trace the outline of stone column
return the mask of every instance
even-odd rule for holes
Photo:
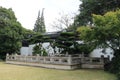
[[[6,56],[6,61],[9,60],[9,53],[7,53]]]
[[[54,63],[54,61],[53,57],[50,57],[50,62],[53,63]]]
[[[70,54],[68,57],[68,64],[71,65],[72,63],[72,56]]]
[[[7,53],[6,56],[9,56],[9,53]]]
[[[16,62],[17,58],[17,52],[14,56],[14,59]]]
[[[93,59],[94,58],[89,57],[90,63],[92,63]]]
[[[79,56],[80,59],[82,57],[80,53]]]
[[[101,56],[100,61],[101,64],[104,64],[104,56]]]
[[[84,57],[84,52],[82,52],[82,57]]]
[[[82,52],[81,57],[81,63],[84,63],[84,52]]]
[[[59,63],[62,64],[62,58],[59,58]]]
[[[46,63],[46,57],[43,57],[43,63]]]
[[[39,56],[41,55],[37,54],[36,59],[37,57],[36,62],[39,62]]]

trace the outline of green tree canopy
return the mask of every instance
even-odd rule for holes
[[[120,0],[79,0],[82,2],[79,7],[79,12],[80,12],[76,17],[74,21],[74,25],[75,27],[84,26],[90,24],[92,24],[93,23],[92,18],[92,14],[96,14],[103,15],[107,12],[110,11],[114,11],[118,8],[120,8]]]
[[[76,48],[74,47],[77,45],[76,38],[76,33],[72,32],[64,32],[60,33],[60,35],[55,39],[54,43],[54,47],[60,48],[59,49],[59,53],[62,54],[67,54],[65,53],[71,54],[75,54],[76,53],[77,54],[79,52],[74,52]]]
[[[84,27],[84,30],[83,27],[78,28],[78,32],[80,33],[80,38],[82,38],[83,39],[85,43],[90,43],[94,44],[94,46],[103,48],[107,48],[110,47],[114,52],[114,57],[112,61],[112,65],[113,63],[111,70],[113,72],[118,73],[116,72],[120,71],[119,67],[120,65],[119,60],[120,62],[120,10],[118,10],[114,12],[110,11],[112,12],[108,12],[102,16],[100,15],[95,15],[94,13],[93,17],[93,21],[94,27],[90,28],[92,27]]]
[[[5,9],[7,8],[0,7],[0,57],[3,58],[5,57],[6,53],[13,53],[18,52],[21,46],[21,40],[23,37],[23,29],[21,25],[17,20],[14,14],[14,13],[11,8],[9,9]]]

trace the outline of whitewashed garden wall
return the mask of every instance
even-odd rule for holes
[[[90,57],[96,57],[100,58],[102,56],[106,57],[110,57],[110,61],[112,59],[113,55],[113,51],[109,48],[106,49],[106,53],[103,53],[102,50],[104,49],[102,49],[98,48],[100,49],[95,49],[90,53]],[[30,45],[28,46],[30,47],[22,47],[20,51],[21,55],[32,55],[33,49],[33,47],[36,45],[34,44]],[[42,46],[46,49],[46,50],[49,56],[50,55],[51,56],[55,54],[52,48],[53,47],[51,47],[49,42],[45,43],[44,42]],[[57,50],[56,48],[57,53],[59,53]],[[80,41],[79,43],[81,43]]]

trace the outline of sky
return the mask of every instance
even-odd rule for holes
[[[45,8],[44,13],[45,23],[47,32],[52,32],[57,30],[55,29],[50,25],[57,19],[55,18],[58,18],[60,16],[59,13],[70,14],[78,13],[79,6],[80,2],[79,0],[0,0],[0,6],[7,8],[12,8],[12,9],[14,12],[17,18],[17,20],[21,23],[23,27],[27,29],[31,29],[31,31],[34,27],[35,22],[37,18],[39,10],[42,11],[42,8]]]

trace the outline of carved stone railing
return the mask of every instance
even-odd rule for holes
[[[81,68],[79,66],[83,65],[84,64],[90,64],[88,65],[92,64],[93,66],[93,64],[98,65],[102,65],[102,69],[104,66],[104,62],[105,62],[103,58],[95,58],[85,57],[81,56],[81,55],[77,57],[73,57],[70,55],[67,57],[63,57],[49,56],[38,56],[40,55],[34,56],[28,56],[16,55],[18,54],[14,55],[11,55],[7,54],[6,57],[6,63],[11,63],[20,62],[18,63],[23,62],[20,64],[27,63],[25,64],[30,63],[32,63],[34,67],[34,64],[39,64],[40,67],[41,65],[42,64],[55,65],[53,66],[58,65],[69,66],[69,70],[71,68],[72,69],[79,68],[77,67]],[[43,65],[42,67],[44,67]]]
[[[6,57],[6,61],[15,61],[24,62],[37,63],[41,63],[54,64],[60,64],[73,65],[81,63],[80,62],[80,58],[78,57],[70,57],[72,56],[64,57],[58,57],[52,56],[54,57],[44,56],[29,56],[15,55],[7,55]]]

